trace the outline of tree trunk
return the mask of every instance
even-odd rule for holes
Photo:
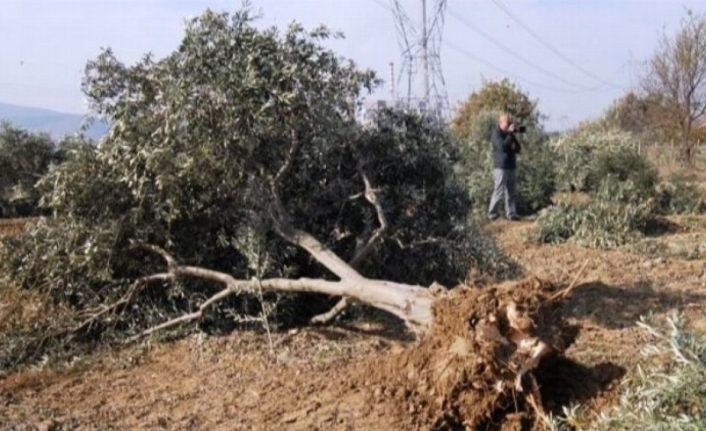
[[[683,160],[687,163],[691,163],[691,144],[689,141],[689,134],[682,130],[681,143],[681,155]]]
[[[686,163],[691,163],[692,159],[692,149],[690,144],[688,141],[684,140],[682,143],[682,154],[683,158]]]
[[[231,295],[244,292],[270,291],[289,292],[308,292],[348,298],[388,312],[404,321],[407,327],[416,334],[424,333],[432,322],[431,306],[433,301],[432,295],[426,287],[365,278],[357,272],[312,236],[304,232],[285,229],[287,238],[306,249],[314,258],[340,277],[341,281],[331,281],[320,279],[257,279],[245,280],[237,279],[229,274],[204,268],[178,265],[175,259],[164,250],[154,245],[142,244],[143,247],[161,255],[167,263],[169,271],[140,279],[146,283],[153,280],[174,280],[180,277],[193,277],[205,279],[224,284],[224,289],[204,302],[197,311],[176,318],[144,331],[139,337],[183,323],[199,319],[208,308]]]
[[[687,164],[691,163],[692,159],[692,148],[690,140],[691,122],[687,120],[683,122],[682,126],[681,137],[681,154],[683,159]]]

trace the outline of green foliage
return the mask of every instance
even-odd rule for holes
[[[557,176],[560,180],[558,184],[560,190],[569,191],[590,191],[595,190],[600,180],[609,174],[617,175],[621,181],[629,179],[635,182],[638,188],[647,190],[655,185],[657,178],[656,170],[639,153],[639,142],[632,133],[611,129],[606,129],[596,126],[588,125],[554,139],[551,143],[557,154]]]
[[[706,212],[706,197],[701,189],[695,183],[686,181],[686,179],[677,175],[670,180],[662,183],[657,187],[657,204],[659,212],[666,215],[677,214],[701,214]]]
[[[582,213],[585,209],[586,205],[571,204],[559,203],[560,204],[543,209],[539,214],[536,225],[532,233],[533,239],[541,243],[560,243],[565,241],[575,235],[578,228],[583,221]]]
[[[532,214],[551,204],[551,198],[555,190],[555,182],[554,151],[549,147],[546,135],[538,127],[530,127],[525,134],[520,134],[518,138],[522,146],[522,152],[518,156],[517,180],[518,194],[517,208],[519,213],[525,215]],[[490,142],[491,133],[497,125],[499,111],[484,111],[475,116],[468,126],[467,133],[459,143],[461,154],[460,172],[466,180],[471,198],[474,212],[484,216],[494,187],[492,172],[492,150]]]
[[[52,355],[68,334],[77,342],[114,341],[192,309],[222,287],[192,279],[173,284],[156,283],[135,290],[134,279],[164,271],[163,260],[131,245],[135,241],[160,245],[183,262],[226,272],[242,279],[273,277],[331,277],[309,256],[277,235],[277,201],[269,186],[290,157],[293,161],[281,184],[283,205],[291,224],[314,235],[344,259],[350,259],[359,245],[365,242],[379,225],[375,208],[365,200],[362,172],[367,175],[382,204],[390,228],[359,269],[366,276],[427,285],[435,281],[449,285],[465,279],[471,265],[479,272],[500,278],[516,276],[520,268],[468,219],[470,204],[465,188],[453,170],[458,158],[454,142],[442,126],[417,116],[385,111],[372,128],[363,128],[351,117],[357,95],[377,84],[373,74],[343,60],[320,44],[333,34],[322,28],[308,33],[295,23],[282,35],[275,29],[258,30],[246,9],[233,15],[208,12],[188,23],[184,39],[176,51],[158,62],[147,56],[132,67],[122,64],[109,49],[88,64],[83,88],[97,113],[110,121],[111,129],[99,147],[77,141],[65,149],[66,161],[52,168],[39,185],[45,192],[42,203],[56,215],[21,237],[3,242],[0,255],[7,284],[44,291],[73,311],[53,329],[57,341],[40,347]],[[200,323],[204,330],[227,330],[243,315],[260,314],[264,308],[272,312],[269,323],[286,324],[322,310],[323,302],[311,295],[260,295],[246,292],[223,303]],[[90,321],[90,316],[125,297],[127,304]],[[17,349],[35,347],[33,340],[26,340]],[[16,351],[6,357],[22,358]]]
[[[578,129],[553,140],[552,145],[559,157],[557,165],[557,177],[561,178],[560,189],[587,193],[589,202],[563,204],[546,209],[541,213],[533,236],[539,242],[560,242],[570,238],[577,243],[586,246],[600,248],[613,248],[632,243],[643,237],[656,213],[656,186],[659,179],[657,171],[639,151],[639,142],[631,133],[604,127],[598,124],[586,124]]]
[[[529,95],[507,79],[498,82],[490,81],[484,81],[480,90],[472,93],[460,107],[452,121],[452,132],[456,138],[463,140],[467,139],[473,133],[476,117],[486,111],[501,111],[508,110],[513,114],[514,118],[526,126],[535,128],[539,126],[541,115],[537,108],[537,100],[531,100]]]
[[[456,147],[444,127],[430,120],[384,110],[376,122],[378,126],[364,133],[361,145],[374,185],[387,185],[381,190],[387,218],[394,224],[380,248],[380,258],[370,259],[364,268],[376,277],[426,285],[435,281],[450,285],[463,281],[468,273],[469,264],[479,272],[501,279],[516,277],[519,270],[515,264],[508,260],[490,238],[467,219],[470,207],[467,191],[461,179],[453,170],[460,157]],[[368,208],[366,213],[354,216],[359,220],[371,218],[373,214]]]
[[[614,248],[633,242],[642,237],[652,216],[653,206],[643,199],[640,189],[631,180],[621,181],[616,176],[607,176],[599,185],[595,193],[587,203],[564,204],[548,208],[541,212],[533,235],[536,240],[542,242],[562,242],[570,238],[581,246],[607,249]]]
[[[597,193],[582,214],[583,221],[576,231],[576,242],[581,245],[596,248],[614,248],[634,241],[642,237],[648,226],[652,211],[651,205],[641,199],[641,189],[630,180],[622,182],[613,177],[607,177],[599,186]]]
[[[588,191],[600,194],[601,183],[608,177],[612,177],[619,182],[630,181],[634,187],[635,199],[642,200],[652,197],[655,193],[655,187],[659,179],[657,171],[646,158],[633,149],[626,148],[616,151],[596,151],[586,182]]]
[[[24,130],[14,127],[7,123],[0,123],[0,217],[20,217],[37,215],[40,194],[34,187],[39,178],[47,172],[50,164],[58,159],[52,141],[48,135],[30,133]]]
[[[668,317],[666,324],[654,324],[643,318],[638,324],[649,334],[650,342],[641,351],[646,364],[639,367],[632,377],[626,382],[618,404],[607,411],[601,413],[587,426],[581,428],[590,431],[630,431],[634,430],[657,431],[665,430],[684,431],[706,430],[706,338],[702,334],[686,330],[678,314]],[[566,418],[556,423],[557,429],[561,428],[562,423],[570,424],[583,422],[580,408],[566,409]]]

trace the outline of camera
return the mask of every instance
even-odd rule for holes
[[[526,126],[516,123],[512,123],[516,126],[515,127],[514,133],[518,133],[521,134],[526,132]]]
[[[524,122],[522,116],[519,115],[518,110],[514,105],[509,103],[505,105],[505,111],[511,115],[513,119],[512,118],[512,123],[515,127],[514,133],[522,134],[526,132],[526,126],[522,123]],[[514,120],[517,118],[519,121]]]

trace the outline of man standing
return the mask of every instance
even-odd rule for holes
[[[498,218],[498,209],[503,193],[505,198],[505,209],[507,218],[511,220],[519,220],[516,210],[516,154],[520,153],[521,149],[520,145],[515,136],[515,126],[509,113],[502,113],[499,118],[498,125],[493,132],[491,138],[492,148],[493,164],[494,190],[490,202],[488,216],[490,220],[494,220]]]

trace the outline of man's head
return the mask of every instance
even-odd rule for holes
[[[500,129],[504,131],[508,131],[512,122],[512,118],[510,114],[506,112],[504,112],[499,116],[498,125]]]

